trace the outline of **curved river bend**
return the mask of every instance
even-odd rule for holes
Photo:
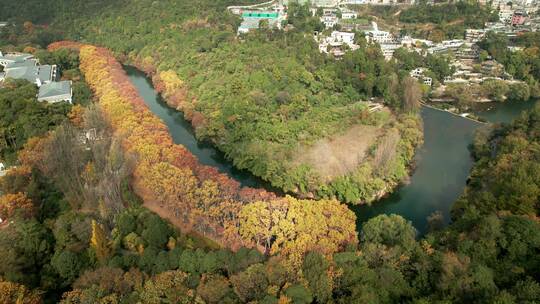
[[[388,197],[370,205],[350,207],[356,214],[358,227],[369,219],[380,214],[398,214],[411,221],[421,234],[427,230],[427,217],[435,211],[441,211],[447,224],[450,219],[449,215],[451,206],[462,193],[473,162],[468,149],[473,139],[475,130],[482,125],[475,122],[429,108],[423,108],[422,113],[424,124],[424,143],[415,156],[416,168],[408,184],[403,186]],[[272,188],[267,183],[246,171],[236,169],[230,161],[226,160],[223,154],[209,144],[197,142],[191,124],[185,120],[182,113],[169,107],[154,89],[150,81],[143,72],[128,66],[125,70],[147,105],[152,112],[165,122],[175,143],[183,145],[195,155],[202,164],[213,166],[240,182],[242,186]],[[534,106],[535,102],[526,102],[518,104],[510,103],[492,105],[492,109],[477,114],[491,122],[509,122],[518,116],[521,112]]]

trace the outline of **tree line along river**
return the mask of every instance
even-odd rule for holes
[[[371,205],[363,205],[350,207],[357,214],[357,225],[359,229],[361,224],[371,218],[380,214],[398,214],[411,221],[421,234],[427,230],[427,217],[435,211],[440,211],[444,218],[445,223],[449,223],[451,206],[463,192],[473,161],[470,154],[469,147],[473,140],[475,130],[483,126],[479,123],[440,111],[424,107],[421,114],[424,122],[424,144],[418,150],[415,157],[415,169],[408,184],[402,186],[391,195]],[[231,162],[225,159],[224,155],[210,144],[198,142],[194,135],[190,122],[185,120],[182,113],[167,106],[144,73],[132,67],[126,66],[126,72],[151,111],[166,123],[175,143],[183,145],[197,157],[202,164],[215,167],[241,183],[242,186],[261,187],[272,190],[269,184],[246,171],[236,169]],[[489,104],[490,109],[485,109],[475,114],[492,123],[510,122],[520,115],[522,111],[532,108],[537,102],[527,102],[515,103]]]

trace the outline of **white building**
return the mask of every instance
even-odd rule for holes
[[[454,51],[459,49],[465,42],[462,40],[455,39],[453,40],[447,40],[443,41],[440,43],[436,44],[428,49],[428,52],[432,54],[445,52],[448,51]]]
[[[426,73],[427,69],[421,67],[419,68],[414,69],[410,72],[410,76],[418,80],[421,80],[423,84],[430,86],[432,86],[433,82],[433,79],[430,77],[425,76],[425,71]]]
[[[507,9],[501,9],[498,14],[499,16],[499,21],[503,23],[510,23],[512,19],[514,12],[513,10]]]
[[[373,22],[372,21],[373,30],[365,32],[366,37],[365,35],[366,40],[370,43],[389,44],[391,44],[395,42],[395,37],[390,33],[386,31],[379,31],[377,23]]]
[[[469,42],[474,43],[481,41],[485,36],[487,31],[484,29],[467,29],[466,32],[465,36],[465,40]]]
[[[341,12],[342,19],[357,19],[358,17],[358,16],[357,12],[347,9],[342,9]]]
[[[1,162],[0,163],[0,177],[4,176],[6,173],[6,169],[5,165]]]
[[[393,43],[391,44],[380,44],[381,50],[386,60],[390,60],[397,49],[401,48],[401,45],[399,44]]]
[[[346,32],[334,31],[333,31],[330,36],[333,40],[337,42],[341,42],[351,46],[353,43],[354,45],[355,33]]]
[[[324,24],[326,28],[332,28],[336,25],[337,25],[339,20],[336,15],[331,14],[327,14],[320,17],[320,21]]]
[[[337,58],[342,57],[347,49],[355,50],[359,48],[359,46],[354,44],[355,34],[347,32],[333,31],[329,37],[318,38],[320,37],[316,36],[315,38],[319,43],[319,50],[321,53],[330,54]]]

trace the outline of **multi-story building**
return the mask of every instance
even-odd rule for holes
[[[510,23],[514,14],[514,11],[509,9],[500,9],[498,14],[499,18],[499,21],[502,23]]]
[[[526,12],[521,10],[516,10],[513,14],[512,18],[511,19],[511,25],[514,26],[523,25],[526,21],[528,17],[528,16]]]
[[[341,9],[341,15],[342,19],[354,19],[358,18],[358,13],[354,11],[347,9]]]
[[[319,43],[319,51],[322,53],[331,54],[337,58],[342,57],[347,49],[355,50],[360,47],[354,43],[355,33],[335,31],[333,31],[329,37],[320,38],[320,36],[316,36],[315,38]]]
[[[426,73],[427,69],[421,67],[412,70],[409,75],[414,78],[418,80],[421,80],[423,84],[430,86],[432,86],[433,82],[433,80],[431,77],[425,76],[425,71]]]
[[[482,40],[485,36],[487,32],[485,29],[467,29],[466,32],[465,37],[466,41],[473,43],[475,43]]]
[[[332,13],[327,13],[320,17],[320,21],[324,24],[326,28],[332,28],[339,23],[339,19],[336,14]]]
[[[372,21],[372,25],[373,29],[365,32],[365,37],[368,42],[372,43],[387,44],[391,44],[395,42],[395,37],[390,33],[386,31],[382,31],[378,29],[378,27],[377,23],[373,22]]]

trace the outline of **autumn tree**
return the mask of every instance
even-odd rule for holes
[[[34,206],[31,200],[27,198],[25,194],[21,193],[17,193],[15,194],[7,194],[0,197],[0,218],[5,221],[12,218],[14,215],[18,214],[25,218],[28,218],[32,216],[34,212]]]
[[[411,77],[407,77],[402,80],[401,87],[402,85],[403,110],[407,112],[416,112],[420,107],[420,103],[422,96],[422,91],[420,86],[417,80]]]
[[[262,299],[266,293],[266,290],[268,286],[268,280],[266,277],[266,272],[264,266],[261,264],[256,264],[251,266],[246,270],[230,278],[236,293],[242,301],[247,302],[258,300]]]
[[[31,304],[41,304],[42,300],[39,292],[30,290],[25,286],[20,284],[4,281],[0,281],[0,303],[4,303]]]
[[[110,248],[109,241],[102,226],[94,220],[92,220],[92,235],[90,241],[90,245],[94,252],[97,259],[100,263],[104,263],[111,254]]]
[[[190,289],[187,285],[187,274],[180,271],[168,271],[157,275],[145,283],[143,289],[140,294],[140,302],[144,304],[149,304],[163,302],[188,304],[196,302],[196,297],[193,290]]]
[[[200,283],[197,289],[197,294],[201,296],[206,302],[210,304],[215,303],[223,303],[225,299],[223,298],[229,297],[228,301],[232,301],[231,297],[232,291],[229,281],[224,277],[220,275],[203,275]]]

